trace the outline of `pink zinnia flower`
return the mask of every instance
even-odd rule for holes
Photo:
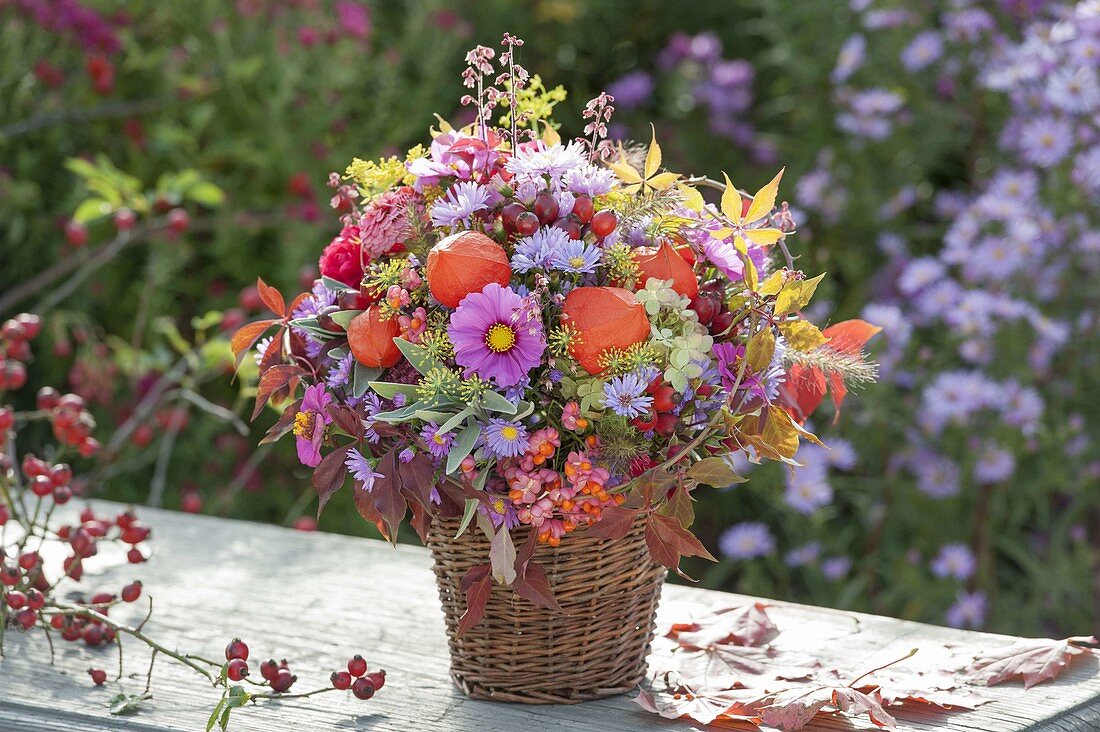
[[[509,288],[505,288],[496,283],[490,283],[480,292],[467,295],[450,318],[448,334],[454,346],[456,363],[464,367],[466,377],[476,374],[485,380],[492,379],[501,387],[511,387],[520,382],[529,371],[539,365],[546,347],[541,321],[522,314],[523,299]]]
[[[333,421],[327,412],[327,407],[332,401],[323,384],[316,384],[306,389],[294,423],[293,432],[296,437],[297,453],[300,461],[306,466],[315,467],[321,462],[320,450],[324,437],[325,427]]]
[[[359,221],[360,238],[367,260],[372,260],[390,252],[410,238],[413,232],[410,216],[419,217],[422,213],[422,198],[411,188],[406,186],[384,193],[366,207]]]

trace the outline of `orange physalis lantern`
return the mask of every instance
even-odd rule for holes
[[[569,292],[565,299],[563,309],[562,322],[572,326],[581,337],[569,346],[569,352],[585,370],[594,375],[602,372],[601,356],[608,349],[626,349],[635,344],[645,341],[650,336],[650,325],[645,313],[645,309],[632,293],[625,289],[613,287],[579,287]]]
[[[403,354],[393,340],[400,335],[400,328],[397,318],[382,319],[380,308],[376,306],[371,306],[351,320],[347,330],[348,343],[353,356],[362,365],[373,368],[388,368],[397,364]]]
[[[486,285],[494,282],[506,287],[512,277],[508,257],[504,249],[486,235],[479,232],[463,231],[452,235],[438,242],[428,253],[426,268],[427,282],[432,295],[440,302],[449,308],[457,308],[462,299],[472,292],[481,292]]]
[[[665,280],[672,280],[672,287],[677,293],[690,299],[695,298],[698,293],[698,280],[691,266],[667,240],[662,240],[659,246],[634,248],[632,258],[639,268],[638,289],[644,288],[646,281],[650,278]]]

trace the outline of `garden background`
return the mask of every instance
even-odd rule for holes
[[[697,531],[722,561],[687,567],[705,586],[1003,632],[1057,636],[1096,631],[1100,625],[1100,456],[1097,444],[1100,302],[1100,3],[1008,0],[665,2],[661,0],[484,0],[477,3],[248,0],[122,3],[86,0],[0,0],[0,317],[26,310],[43,314],[46,332],[24,396],[41,384],[65,381],[93,406],[104,450],[84,466],[86,491],[110,498],[314,529],[315,494],[290,445],[254,447],[275,416],[269,410],[250,425],[251,360],[234,381],[227,333],[262,313],[255,274],[289,293],[310,285],[321,249],[339,230],[326,181],[352,159],[404,153],[441,117],[464,123],[457,70],[468,47],[495,44],[506,30],[526,39],[520,61],[548,87],[568,90],[553,114],[566,134],[577,132],[583,103],[604,88],[617,98],[613,137],[648,140],[652,120],[671,169],[713,174],[724,169],[739,186],[755,190],[785,165],[784,191],[800,228],[791,245],[808,270],[829,272],[814,313],[824,321],[861,316],[885,329],[872,345],[882,379],[849,399],[834,426],[828,413],[814,425],[832,449],[803,448],[798,471],[760,467],[747,484],[699,496]],[[320,529],[366,535],[368,529],[342,492],[322,518]]]

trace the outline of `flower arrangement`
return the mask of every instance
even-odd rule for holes
[[[343,176],[330,177],[342,229],[320,255],[320,279],[290,303],[261,280],[258,291],[276,317],[245,325],[232,340],[238,362],[251,352],[260,366],[254,419],[269,402],[284,400],[282,415],[265,440],[293,434],[301,462],[312,468],[321,508],[352,474],[357,510],[392,540],[406,515],[423,539],[434,517],[461,518],[459,536],[475,525],[489,539],[491,576],[537,604],[547,599],[521,578],[535,543],[558,547],[576,530],[618,540],[639,520],[646,521],[645,536],[654,560],[676,571],[681,556],[711,556],[688,529],[693,520],[692,493],[700,484],[720,488],[743,480],[732,468],[732,453],[793,464],[801,440],[818,441],[801,426],[830,389],[839,406],[847,381],[874,378],[860,349],[877,328],[859,320],[821,330],[801,316],[821,279],[796,270],[785,241],[795,228],[786,204],[776,205],[782,170],[752,197],[723,181],[665,171],[655,132],[648,147],[612,143],[606,136],[615,98],[603,93],[584,107],[584,137],[563,141],[551,116],[561,91],[550,92],[516,62],[521,40],[505,34],[501,54],[481,45],[467,54],[463,80],[474,121],[460,129],[440,120],[429,144],[381,161],[354,160]],[[699,188],[720,190],[720,202],[707,203]],[[511,535],[528,528],[525,551]]]

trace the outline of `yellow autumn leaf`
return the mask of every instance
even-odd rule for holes
[[[543,121],[544,126],[541,138],[542,142],[548,147],[560,144],[561,140],[560,134],[547,122]]]
[[[734,233],[733,229],[728,227],[724,227],[710,232],[711,237],[720,240],[722,240],[730,236]]]
[[[645,185],[655,190],[664,190],[674,185],[680,176],[678,174],[670,172],[665,172],[647,178]]]
[[[809,280],[800,280],[788,282],[778,294],[775,305],[775,315],[782,315],[801,310],[807,306],[815,293],[818,285],[826,274],[822,274]]]
[[[824,278],[826,273],[822,273],[811,279],[803,281],[801,285],[800,309],[808,305],[816,291],[819,284]]]
[[[744,233],[745,237],[758,246],[769,246],[774,244],[784,235],[779,229],[766,228],[764,229],[747,229]]]
[[[647,152],[644,168],[644,178],[648,180],[652,178],[659,170],[662,162],[662,151],[656,139],[655,128],[651,122],[651,142]]]
[[[748,368],[753,372],[759,373],[765,371],[771,362],[775,351],[776,339],[769,326],[755,333],[746,343],[746,356]]]
[[[721,208],[722,212],[730,221],[740,224],[742,221],[742,200],[740,194],[730,180],[727,174],[723,173],[725,185],[721,201]]]
[[[684,200],[684,205],[692,211],[701,212],[705,206],[705,201],[701,193],[693,187],[686,184],[680,184],[677,187]]]
[[[620,161],[608,161],[606,164],[624,183],[637,185],[642,183],[642,178],[636,169],[621,159]]]
[[[746,224],[752,223],[765,217],[774,207],[778,192],[779,183],[786,168],[782,168],[771,181],[756,193],[744,218]]]
[[[769,405],[766,424],[761,435],[761,440],[780,455],[788,459],[793,458],[799,448],[799,432],[786,411],[778,406]]]
[[[780,323],[779,328],[785,339],[788,346],[796,351],[803,352],[810,352],[827,342],[826,338],[816,326],[804,320]]]
[[[763,296],[773,296],[779,293],[786,281],[787,275],[785,270],[780,269],[772,273],[762,284],[759,291]]]
[[[758,271],[753,261],[747,256],[743,258],[743,266],[744,270],[743,274],[745,283],[749,290],[756,291],[759,284],[759,276]]]

